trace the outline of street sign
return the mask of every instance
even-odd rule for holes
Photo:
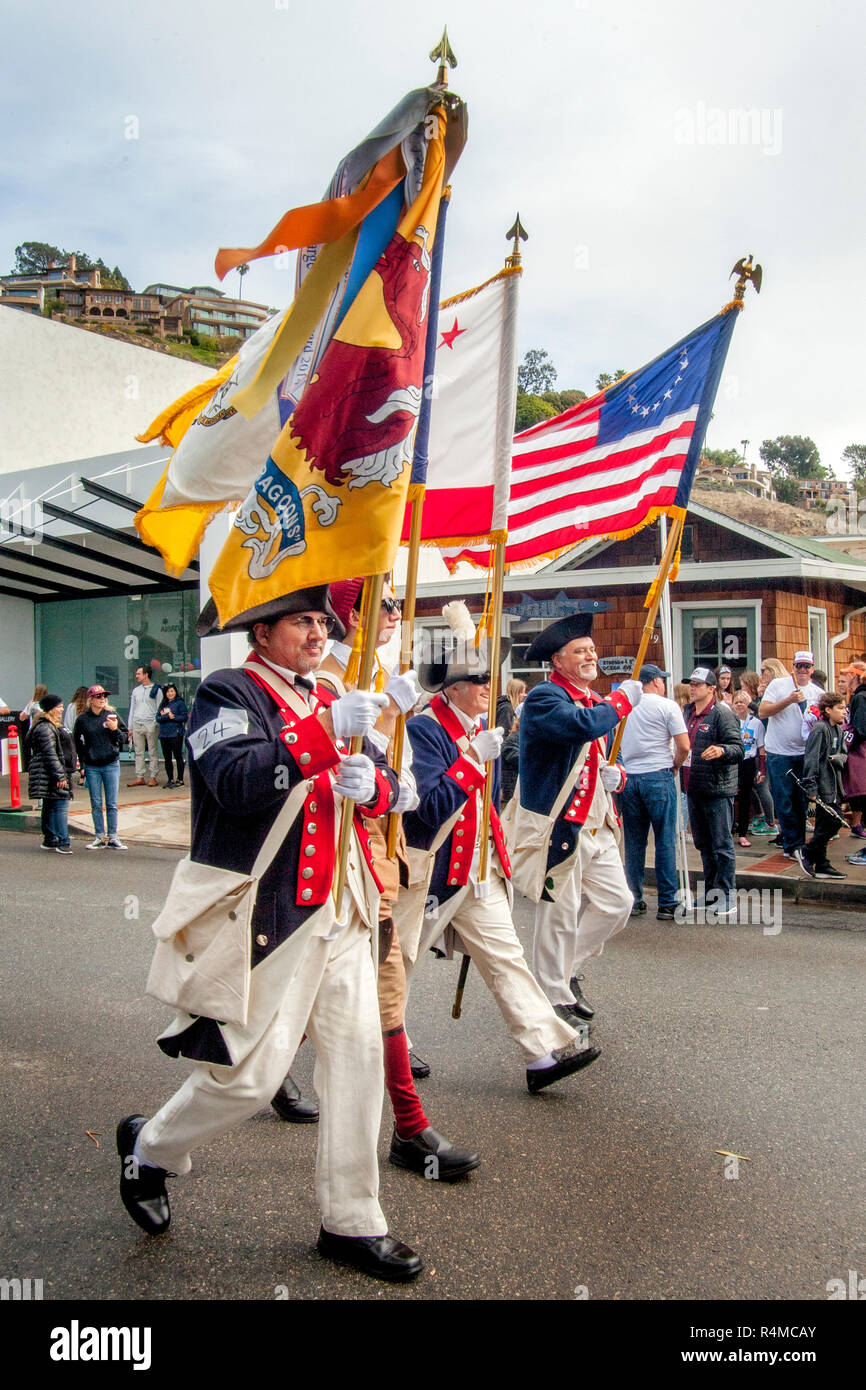
[[[598,664],[603,674],[608,675],[615,675],[622,674],[630,676],[634,666],[634,657],[606,657],[600,658]]]

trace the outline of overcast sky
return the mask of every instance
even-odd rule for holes
[[[440,9],[381,0],[365,6],[354,0],[93,0],[72,9],[53,0],[1,0],[5,56],[0,94],[0,269],[11,271],[16,243],[35,239],[83,249],[122,269],[137,290],[152,281],[213,284],[217,246],[256,244],[288,207],[319,199],[338,160],[411,88],[426,84],[435,72],[427,57],[446,21],[459,64],[450,83],[469,102],[470,139],[452,182],[443,289],[447,295],[478,283],[498,268],[507,249],[504,235],[518,209],[527,230],[519,348],[546,347],[558,368],[558,386],[591,389],[599,371],[637,367],[714,313],[729,299],[728,272],[750,250],[764,266],[765,283],[738,323],[708,438],[711,447],[748,446],[755,462],[761,440],[781,433],[810,434],[833,469],[847,442],[866,442],[863,391],[855,387],[862,361],[864,181],[864,14],[856,0],[725,0],[533,0],[453,0]],[[254,261],[244,284],[245,297],[280,307],[288,301],[292,272]],[[238,275],[230,273],[222,287],[236,293]]]

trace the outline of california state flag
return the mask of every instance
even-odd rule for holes
[[[427,474],[423,510],[421,542],[448,545],[480,538],[504,539],[506,535],[517,378],[516,327],[520,268],[507,267],[481,286],[441,303],[433,385]],[[408,519],[404,524],[403,542],[408,541]]]

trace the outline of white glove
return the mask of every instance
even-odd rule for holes
[[[363,754],[351,754],[343,758],[337,769],[333,786],[334,790],[347,799],[362,805],[372,801],[376,793],[375,770],[372,760]]]
[[[619,766],[606,763],[601,766],[600,775],[602,786],[609,792],[615,792],[619,790],[622,783],[622,779],[621,770]]]
[[[640,702],[643,692],[643,688],[639,680],[627,679],[620,683],[619,689],[634,708]]]
[[[336,737],[343,739],[367,734],[377,721],[382,710],[387,708],[388,700],[385,695],[369,691],[356,690],[350,692],[330,704],[330,712]]]
[[[401,782],[399,789],[398,798],[393,811],[400,813],[415,810],[421,802],[416,790],[402,783]]]
[[[498,726],[492,729],[480,729],[470,744],[479,761],[483,763],[494,760],[500,756],[504,735],[504,730]]]
[[[390,696],[403,714],[407,714],[413,710],[422,694],[416,673],[413,669],[401,674],[392,674],[385,687],[385,693]]]

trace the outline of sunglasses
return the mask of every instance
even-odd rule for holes
[[[794,662],[795,669],[809,670],[813,669],[813,664],[806,662]]]
[[[381,605],[382,608],[388,615],[399,614],[401,610],[399,602],[392,598],[383,598]]]
[[[477,675],[470,675],[464,678],[466,682],[474,685],[481,686],[488,685],[490,682],[490,672]]]

